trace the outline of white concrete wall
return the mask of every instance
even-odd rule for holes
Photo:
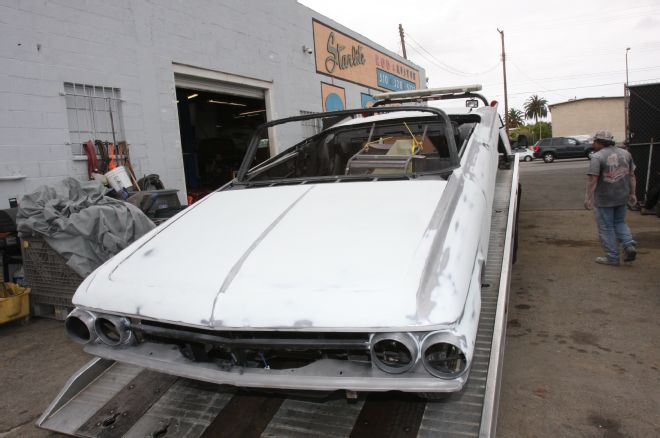
[[[612,97],[609,98],[583,99],[551,106],[552,124],[552,130],[553,136],[566,136],[588,134],[592,134],[599,130],[605,129],[611,131],[616,142],[623,142],[625,138],[625,110],[623,97]]]
[[[292,0],[264,1],[255,0],[191,1],[157,0],[149,2],[141,0],[0,0],[0,209],[8,206],[7,197],[19,197],[41,185],[55,182],[68,175],[86,179],[86,161],[74,161],[71,151],[63,84],[69,82],[120,88],[123,100],[123,120],[136,174],[159,173],[166,185],[185,192],[185,188],[172,64],[177,63],[272,82],[273,118],[298,115],[300,110],[322,111],[320,81],[330,82],[346,88],[347,107],[360,107],[360,92],[369,92],[368,88],[316,74],[313,55],[303,54],[302,45],[313,47],[312,16],[392,56],[397,56],[374,43]],[[425,85],[425,72],[421,70],[420,83]]]

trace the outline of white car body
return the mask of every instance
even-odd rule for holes
[[[512,151],[518,156],[518,161],[532,161],[535,159],[534,154],[532,150],[528,148],[517,148]]]
[[[196,379],[247,387],[320,390],[446,392],[459,391],[466,381],[473,355],[480,310],[481,275],[488,251],[491,212],[499,157],[498,146],[510,154],[495,107],[482,107],[470,113],[480,119],[466,143],[458,166],[448,176],[386,181],[355,181],[339,183],[309,183],[246,188],[230,187],[216,191],[146,235],[92,273],[80,286],[74,297],[75,317],[90,322],[90,332],[101,329],[93,322],[101,317],[135,328],[146,327],[189,339],[202,333],[214,345],[213,336],[239,337],[244,342],[283,336],[324,342],[326,338],[344,339],[353,334],[372,354],[377,340],[391,335],[412,350],[413,364],[405,373],[389,373],[370,362],[322,358],[296,368],[272,369],[264,358],[264,366],[219,367],[212,362],[189,360],[165,342],[135,341],[138,337],[130,333],[111,347],[91,333],[85,350],[95,355]],[[455,375],[438,377],[425,369],[422,354],[426,344],[443,341],[459,347],[465,357],[465,369]],[[403,120],[412,116],[403,110],[344,122],[345,126],[371,123],[375,120]]]

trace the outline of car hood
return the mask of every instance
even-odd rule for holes
[[[270,328],[291,329],[325,328],[330,329],[407,326],[421,324],[418,294],[429,253],[437,250],[437,230],[446,213],[447,182],[443,180],[359,182],[284,186],[215,192],[167,223],[148,234],[105,264],[84,281],[74,298],[74,304],[91,309],[187,325],[224,329]],[[448,323],[455,321],[462,310],[465,298],[453,298],[442,317]]]

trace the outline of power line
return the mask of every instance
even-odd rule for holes
[[[559,26],[563,26],[578,25],[582,26],[595,23],[605,23],[614,21],[619,22],[623,20],[640,18],[645,17],[659,15],[660,11],[646,11],[646,12],[631,14],[619,14],[608,16],[595,16],[590,13],[590,18],[582,19],[578,16],[567,19],[560,19],[554,22],[544,20],[542,24],[538,25],[534,25],[534,30],[553,29]],[[523,33],[528,34],[527,30],[521,30],[512,32],[518,34]]]
[[[458,76],[469,76],[468,74],[454,70],[452,67],[445,64],[438,60],[430,54],[428,56],[423,53],[422,50],[427,53],[429,52],[416,44],[412,44],[409,40],[408,47],[414,50],[417,54],[423,58],[428,62],[432,63],[446,72]],[[409,39],[414,41],[410,35],[408,34]]]
[[[456,76],[467,77],[481,76],[489,73],[499,67],[500,63],[498,62],[490,68],[482,72],[476,73],[464,73],[448,69],[452,67],[450,67],[445,64],[433,59],[421,52],[421,49],[412,44],[408,41],[407,47],[412,49],[420,56],[428,62],[438,67],[444,71],[451,74]],[[407,36],[410,37],[409,33]]]
[[[573,79],[590,79],[598,77],[616,76],[625,74],[625,70],[615,70],[617,71],[597,72],[584,74],[570,75],[550,77],[538,78],[537,81],[547,81],[551,82],[568,80]],[[642,72],[660,69],[660,66],[651,66],[649,67],[631,69],[628,71],[637,73]],[[483,84],[484,87],[496,87],[502,85],[502,82],[493,82],[491,83]],[[536,80],[524,80],[520,81],[514,81],[518,84],[532,82],[536,83]],[[543,87],[543,85],[537,84],[538,85]]]
[[[409,42],[408,43],[408,48],[411,49],[428,62],[434,65],[442,70],[447,73],[457,76],[465,77],[468,76],[460,73],[457,73],[448,69],[443,65],[430,58],[422,53],[419,49]]]
[[[651,3],[645,5],[629,6],[622,8],[615,8],[602,10],[598,12],[591,12],[575,15],[569,19],[565,18],[552,18],[548,19],[539,17],[543,21],[540,25],[535,22],[533,26],[535,30],[542,28],[554,28],[558,25],[577,20],[581,23],[597,22],[604,19],[600,16],[605,15],[609,22],[622,18],[622,15],[610,16],[608,14],[616,14],[622,12],[637,12],[634,10],[649,8],[652,10],[660,6],[656,3]],[[469,32],[465,33],[452,33],[452,39],[469,40],[484,39],[484,34],[476,32]],[[653,14],[645,12],[638,12],[639,15],[633,16],[623,17],[624,18],[632,18],[645,17],[649,15],[655,15],[660,12],[651,11]],[[507,33],[511,34],[522,34],[529,35],[530,32],[527,26],[525,29],[517,31],[514,30]],[[557,8],[548,8],[542,12],[550,11]]]
[[[603,49],[599,50],[593,49],[587,49],[587,52],[574,52],[571,54],[567,54],[563,53],[555,55],[543,55],[544,60],[560,58],[562,60],[578,58],[582,59],[590,57],[602,57],[609,56],[616,53],[617,54],[621,52],[627,46],[623,45],[620,47],[616,47],[608,49]],[[654,52],[660,50],[660,46],[657,47],[635,48],[635,53]],[[512,56],[516,58],[520,57],[524,52],[513,52]],[[523,54],[528,55],[528,53]]]
[[[535,90],[529,91],[513,92],[508,95],[518,95],[535,93],[544,92],[542,91],[548,92],[579,89],[588,88],[593,88],[605,86],[616,85],[623,85],[623,82],[614,82],[612,83],[607,83],[590,85],[574,87],[559,88],[555,89],[545,90]],[[659,79],[652,79],[660,81],[660,77]],[[499,96],[502,94],[498,94],[494,96]]]
[[[560,23],[564,23],[577,20],[583,22],[586,20],[600,20],[602,15],[606,15],[618,13],[630,13],[638,9],[645,9],[647,8],[654,9],[660,6],[656,3],[651,3],[644,5],[628,6],[621,8],[603,9],[596,13],[592,12],[575,15],[569,17],[543,19],[543,25],[549,25],[553,26]]]
[[[499,60],[496,64],[482,72],[473,73],[471,72],[466,72],[457,68],[451,66],[441,61],[432,54],[427,50],[407,31],[407,37],[415,43],[420,49],[426,53],[439,64],[448,70],[457,75],[470,76],[478,76],[483,75],[492,71],[500,65]],[[410,43],[407,44],[410,46]]]
[[[518,66],[515,62],[511,61],[510,61],[513,66],[521,73],[531,81],[537,85],[543,88],[547,91],[548,91],[546,87],[538,82],[534,79],[530,77],[527,73],[523,71],[523,69]],[[568,98],[569,97],[561,93],[555,93],[557,94],[564,97]]]

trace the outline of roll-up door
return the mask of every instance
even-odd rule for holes
[[[211,92],[260,99],[265,99],[265,94],[264,89],[241,84],[227,82],[175,73],[175,83],[177,87]]]

